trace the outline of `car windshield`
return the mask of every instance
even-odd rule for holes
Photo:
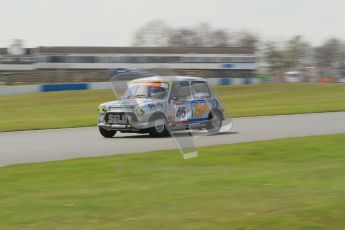
[[[136,82],[130,84],[123,97],[124,99],[133,98],[144,98],[161,99],[165,99],[168,94],[169,87],[168,83],[162,82]]]

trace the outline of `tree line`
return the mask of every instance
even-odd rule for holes
[[[262,40],[257,34],[247,31],[230,32],[225,29],[215,29],[206,23],[202,23],[193,27],[188,27],[174,28],[162,21],[156,20],[147,23],[136,31],[133,43],[134,46],[150,46],[173,47],[252,47],[256,49],[259,62],[268,64],[268,71],[272,74],[276,74],[282,71],[290,69],[301,69],[305,67],[317,67],[321,73],[333,69],[339,70],[344,77],[345,75],[345,42],[337,38],[330,38],[326,40],[321,44],[317,46],[313,46],[306,40],[302,36],[298,35],[291,38],[286,41],[278,41],[280,42]]]

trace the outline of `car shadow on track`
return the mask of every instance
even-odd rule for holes
[[[227,132],[221,132],[214,134],[209,134],[206,136],[214,136],[227,135],[234,134],[238,134],[240,133],[236,131],[230,132],[231,131]]]
[[[198,137],[209,136],[213,136],[228,135],[239,134],[239,132],[222,132],[214,134],[210,134],[202,132],[195,132],[192,134],[191,134],[187,132],[182,132],[178,133],[174,133],[174,136],[177,137],[193,137],[197,138]],[[143,139],[160,139],[171,138],[171,136],[153,137],[147,134],[139,134],[135,135],[121,136],[116,136],[116,135],[112,138],[117,139],[138,139],[136,138]]]

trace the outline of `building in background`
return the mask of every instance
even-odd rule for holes
[[[16,82],[78,82],[83,81],[90,82],[105,81],[109,80],[109,76],[106,74],[109,69],[121,68],[130,69],[148,69],[167,68],[172,70],[178,75],[188,75],[212,78],[247,78],[254,77],[257,68],[255,50],[251,48],[209,47],[183,47],[179,48],[173,47],[38,47],[36,48],[22,48],[21,52],[14,54],[9,53],[7,48],[0,49],[0,75],[6,76]]]

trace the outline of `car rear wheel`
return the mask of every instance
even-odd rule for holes
[[[116,131],[112,130],[107,130],[101,127],[99,127],[99,131],[102,136],[106,138],[110,138],[114,136],[116,133]]]
[[[213,111],[211,114],[211,119],[210,119],[208,124],[207,131],[212,134],[218,133],[220,130],[222,126],[222,115],[217,111]]]

